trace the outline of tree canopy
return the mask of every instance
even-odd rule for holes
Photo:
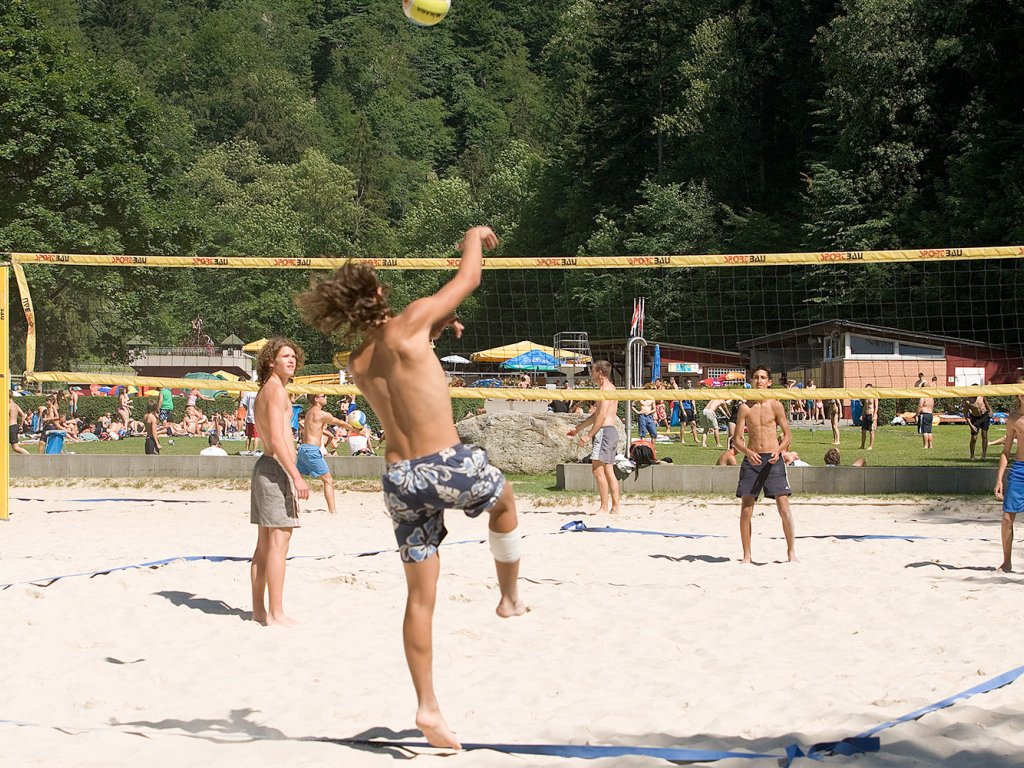
[[[8,0],[0,15],[0,250],[170,254],[406,257],[449,255],[465,227],[488,222],[503,236],[502,255],[548,256],[989,245],[1024,241],[1024,56],[1024,5],[1006,0],[809,0],[784,6],[752,0],[549,0],[545,3],[457,0],[444,23],[426,30],[407,23],[396,0]],[[116,358],[136,333],[170,345],[187,335],[190,318],[202,312],[212,336],[284,333],[303,339],[317,360],[329,360],[329,345],[299,324],[289,300],[308,277],[297,273],[233,273],[229,280],[205,280],[193,271],[38,270],[31,275],[41,328],[40,368]],[[612,302],[631,292],[650,292],[650,275],[622,273],[609,284],[577,274],[553,277],[544,300]],[[658,277],[660,314],[708,339],[725,306],[697,313],[684,309],[680,281]],[[434,288],[441,275],[397,276],[393,294],[399,303]],[[848,307],[861,285],[816,291],[810,271],[806,288],[819,304]],[[511,276],[498,287],[485,285],[472,306],[491,308],[526,284]],[[517,297],[525,318],[535,299]],[[886,286],[886,274],[875,271],[870,284]],[[742,280],[722,301],[753,285]]]

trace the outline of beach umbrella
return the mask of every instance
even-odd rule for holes
[[[220,377],[213,373],[205,372],[194,372],[185,374],[183,378],[203,380],[214,380],[218,381],[223,380]],[[209,398],[214,398],[222,391],[218,390],[202,389],[200,391],[201,396]]]
[[[244,345],[241,349],[245,352],[252,353],[258,353],[262,348],[268,342],[268,338],[262,338]]]
[[[660,344],[656,344],[654,349],[652,367],[652,372],[651,376],[652,382],[661,378],[661,372],[662,362]]]
[[[441,358],[441,362],[447,363],[455,365],[468,364],[472,361],[461,356],[452,354]]]
[[[508,370],[551,371],[558,369],[560,362],[556,357],[540,350],[530,350],[524,353],[500,363],[500,367]]]
[[[475,362],[501,363],[532,350],[542,351],[552,356],[557,354],[552,347],[525,340],[516,343],[472,353],[470,357]],[[591,362],[590,357],[565,350],[560,350],[557,356],[563,359],[572,359],[575,363],[587,364]]]
[[[222,370],[218,370],[213,373],[213,377],[214,376],[223,380],[228,381],[239,381],[242,379],[238,375]]]

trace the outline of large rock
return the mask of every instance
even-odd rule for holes
[[[557,464],[577,461],[591,452],[592,446],[589,440],[584,446],[578,446],[578,440],[568,438],[566,433],[586,418],[581,414],[535,414],[508,412],[474,416],[460,420],[456,425],[460,438],[464,443],[480,445],[488,451],[491,463],[505,472],[517,474],[532,474],[553,472]],[[625,451],[625,432],[620,422],[619,427],[619,452]]]

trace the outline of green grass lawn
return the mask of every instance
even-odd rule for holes
[[[971,466],[969,458],[969,431],[965,425],[939,425],[935,430],[934,448],[929,451],[922,449],[921,440],[914,427],[882,427],[877,431],[874,451],[860,450],[860,429],[843,428],[840,449],[843,464],[848,464],[858,457],[864,457],[871,466]],[[692,436],[687,432],[685,445],[679,445],[677,428],[672,428],[673,443],[657,443],[658,458],[671,457],[676,464],[713,465],[726,444],[725,432],[721,434],[722,448],[714,448],[714,438],[709,436],[709,447],[705,449],[693,444]],[[826,428],[801,428],[793,429],[793,447],[804,461],[816,466],[822,465],[825,452],[832,447],[831,432]],[[85,443],[65,443],[65,452],[80,454],[144,454],[144,439],[129,438],[121,441],[101,441]],[[206,437],[176,437],[171,445],[168,438],[161,438],[162,455],[196,455],[208,445]],[[245,442],[225,440],[222,444],[229,454],[239,454]],[[989,433],[990,440],[1005,435],[1004,427],[994,426]],[[1001,446],[995,446],[989,453],[988,463],[996,464]],[[24,444],[27,450],[34,453],[34,444]]]
[[[145,440],[141,436],[117,441],[98,441],[73,443],[66,441],[64,445],[64,453],[87,454],[109,454],[113,455],[144,454]],[[180,437],[170,438],[162,437],[161,441],[161,455],[196,455],[209,444],[207,437]],[[237,441],[224,440],[221,445],[231,455],[237,454],[244,448],[245,440]],[[23,447],[31,453],[36,453],[36,444],[22,443]]]
[[[997,463],[1001,446],[994,446],[985,462],[969,460],[969,429],[963,425],[938,425],[935,430],[934,448],[928,452],[922,449],[921,440],[914,427],[882,427],[877,431],[874,451],[860,450],[860,429],[848,428],[842,429],[840,450],[843,464],[849,464],[858,457],[864,457],[870,466],[993,466]],[[713,465],[722,451],[713,447],[703,449],[693,443],[691,434],[687,433],[684,446],[677,443],[678,429],[672,429],[673,443],[657,443],[658,458],[671,457],[676,464]],[[823,456],[831,446],[831,431],[827,428],[801,428],[793,429],[793,446],[803,460],[814,466],[823,466]],[[130,438],[123,441],[79,443],[65,443],[65,451],[80,454],[105,454],[116,455],[144,453],[144,439]],[[552,472],[533,475],[509,475],[519,494],[537,496],[550,495],[555,489],[555,478]],[[176,437],[171,445],[167,438],[161,439],[162,455],[196,455],[208,445],[206,437]],[[240,453],[245,441],[225,441],[222,446],[232,455]],[[989,433],[990,440],[1004,436],[1005,428],[993,426]],[[25,444],[26,449],[34,453],[35,445]],[[726,444],[725,432],[721,434],[722,445]],[[709,445],[714,446],[713,438],[709,438]]]
[[[934,429],[934,447],[927,451],[922,448],[921,439],[913,426],[896,427],[882,426],[877,430],[874,450],[860,450],[861,432],[859,428],[842,428],[840,451],[842,464],[846,465],[863,456],[869,466],[969,466],[969,428],[965,425],[940,425]],[[823,466],[825,452],[833,447],[830,427],[816,427],[812,430],[803,426],[793,429],[793,449],[800,454],[800,458],[813,466]],[[713,465],[726,445],[725,432],[721,436],[723,449],[703,448],[694,445],[691,433],[687,433],[685,446],[677,442],[657,444],[658,458],[671,457],[675,463],[698,465]],[[989,431],[990,441],[1004,436],[1006,428],[994,425]],[[994,446],[989,452],[987,463],[996,464],[1002,446]],[[981,438],[978,437],[977,456],[981,455]],[[673,428],[672,437],[678,437],[678,428]],[[713,437],[709,437],[709,446],[714,444]]]

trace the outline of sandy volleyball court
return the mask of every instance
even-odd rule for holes
[[[493,614],[498,597],[486,543],[466,543],[443,548],[434,660],[438,693],[448,721],[464,742],[669,747],[782,754],[787,746],[850,737],[1024,664],[1023,574],[997,575],[999,510],[994,501],[794,500],[797,527],[798,539],[799,565],[781,564],[785,549],[775,508],[760,503],[754,521],[754,567],[739,566],[738,505],[730,500],[664,500],[628,500],[621,518],[586,518],[587,525],[712,536],[680,538],[621,533],[557,533],[563,524],[581,518],[582,504],[541,505],[526,498],[520,505],[524,547],[522,594],[533,610],[524,618],[502,621]],[[392,548],[393,536],[377,493],[341,494],[338,516],[328,516],[320,496],[294,536],[286,587],[286,608],[303,626],[291,631],[249,623],[248,563],[200,561],[13,586],[0,592],[6,650],[0,673],[1,719],[29,725],[0,724],[0,753],[10,766],[212,765],[385,766],[410,753],[303,739],[365,737],[422,740],[413,730],[414,698],[403,657],[400,630],[405,585],[395,552],[359,557],[358,553]],[[82,488],[14,488],[13,518],[0,526],[0,583],[19,582],[181,556],[250,556],[256,532],[248,522],[248,492],[215,489],[186,491]],[[1024,752],[1024,684],[1024,679],[882,732],[879,753],[827,759],[830,763],[868,766],[1020,766]],[[417,749],[417,761],[446,766],[656,766],[670,763],[645,755],[584,759],[475,751],[440,757],[437,750]],[[484,539],[486,522],[449,513],[450,542]],[[833,538],[837,533],[930,537],[918,540]],[[772,759],[731,758],[719,766],[776,765]],[[1024,569],[1024,545],[1018,544],[1018,567]],[[129,497],[139,501],[75,501]]]

